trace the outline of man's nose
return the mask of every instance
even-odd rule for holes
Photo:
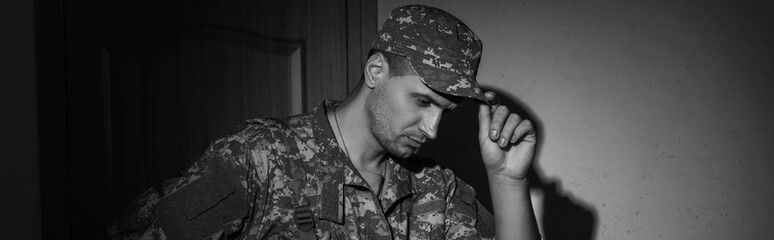
[[[440,111],[435,111],[426,115],[420,128],[424,135],[431,140],[436,138],[438,130],[439,125],[442,118],[443,111],[439,110]]]

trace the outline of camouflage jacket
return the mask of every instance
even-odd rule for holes
[[[390,159],[388,169],[392,170],[380,197],[373,193],[366,182],[338,146],[334,135],[326,117],[326,110],[338,103],[326,101],[311,112],[283,120],[265,119],[251,120],[240,126],[235,133],[214,141],[204,155],[175,182],[147,190],[120,215],[108,224],[108,232],[112,239],[298,239],[302,234],[294,216],[295,208],[305,197],[313,214],[315,236],[319,238],[325,232],[329,232],[332,239],[477,239],[493,236],[493,219],[491,214],[476,201],[473,189],[454,175],[451,170],[440,167],[431,160],[417,157],[410,159]]]

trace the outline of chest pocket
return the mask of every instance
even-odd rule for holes
[[[453,198],[453,214],[459,215],[459,218],[472,226],[475,226],[477,213],[476,215],[477,204],[475,196],[476,195],[474,190],[471,186],[460,181],[457,186],[457,190]]]
[[[461,180],[457,178],[457,189],[455,194],[453,197],[452,216],[451,217],[456,224],[460,224],[475,228],[480,236],[486,238],[493,238],[495,233],[493,215],[476,200],[476,195],[474,189],[469,185],[465,183]]]
[[[270,231],[267,234],[267,239],[295,239],[310,240],[317,239],[317,235],[318,231],[326,229],[314,211],[318,208],[315,200],[318,194],[313,190],[318,182],[309,182],[304,178],[300,179],[280,180],[281,182],[272,183],[272,189],[279,189],[272,198],[276,201],[274,205],[275,211],[284,213],[277,215],[272,215],[270,219],[266,219],[271,223]]]
[[[322,183],[317,181],[322,176],[312,177],[316,172],[314,166],[296,158],[286,158],[277,162],[290,179],[280,183],[271,183],[276,185],[270,189],[282,189],[282,196],[272,196],[279,199],[277,205],[283,214],[289,214],[290,218],[281,218],[289,215],[281,215],[274,223],[272,229],[268,234],[268,239],[292,239],[315,240],[325,232],[330,232],[330,239],[346,239],[347,231],[339,220],[340,216],[328,216],[321,214],[320,208],[335,208],[339,210],[339,214],[344,214],[339,206],[321,206],[322,202],[332,202],[331,199],[320,199],[333,196],[338,203],[339,195],[322,194]],[[289,127],[285,121],[274,119],[283,130],[279,136],[283,138],[286,146],[285,151],[292,153],[299,152],[297,148],[299,139]],[[281,155],[294,155],[285,153]]]
[[[412,206],[411,215],[411,219],[409,222],[409,237],[412,239],[444,239],[444,231],[445,211],[447,206],[445,201],[441,199],[436,200],[432,200],[421,203],[417,203]]]

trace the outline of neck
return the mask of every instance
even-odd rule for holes
[[[348,155],[354,166],[361,171],[376,172],[380,172],[384,166],[386,151],[376,139],[370,131],[369,120],[366,107],[364,94],[355,93],[347,98],[333,111],[328,111],[328,118],[339,145]]]

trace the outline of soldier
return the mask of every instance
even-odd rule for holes
[[[311,112],[284,119],[258,119],[248,121],[232,134],[213,142],[202,158],[193,165],[184,176],[172,182],[149,189],[108,226],[109,235],[116,239],[436,239],[506,238],[535,239],[539,237],[529,195],[526,173],[533,159],[536,135],[529,120],[523,119],[503,106],[490,106],[494,93],[483,93],[478,86],[476,74],[482,51],[481,41],[467,26],[450,14],[435,8],[415,5],[395,8],[379,33],[364,69],[364,77],[354,93],[341,102],[326,100]],[[473,188],[433,161],[414,154],[424,142],[435,138],[440,120],[445,112],[458,108],[464,98],[476,99],[479,109],[479,141],[483,160],[487,171],[495,215],[491,214],[476,201]]]

